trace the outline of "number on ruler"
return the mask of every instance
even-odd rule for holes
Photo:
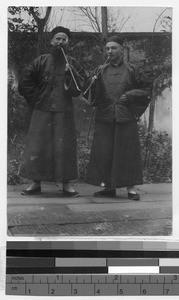
[[[120,289],[119,292],[120,296],[121,295],[124,293],[123,289]]]
[[[97,289],[96,293],[99,294],[100,294],[100,289]]]
[[[50,292],[50,294],[53,294],[51,295],[55,294],[55,289],[51,289]]]
[[[78,290],[76,289],[74,289],[73,292],[75,295],[78,294]]]
[[[169,289],[165,289],[165,291],[166,293],[164,294],[169,294],[170,289],[169,291]]]
[[[143,294],[147,294],[147,290],[145,289],[143,289],[142,292]]]
[[[31,294],[31,290],[29,288],[28,290],[28,294]]]
[[[177,280],[177,275],[174,275],[173,278],[173,280]]]
[[[114,280],[118,280],[118,275],[114,275]]]

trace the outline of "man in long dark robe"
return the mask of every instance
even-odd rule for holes
[[[24,163],[22,169],[23,176],[34,181],[26,190],[22,191],[23,195],[41,194],[41,181],[58,182],[63,182],[63,194],[70,197],[74,197],[78,196],[78,191],[77,193],[69,182],[78,178],[76,147],[76,133],[73,109],[72,97],[80,95],[83,82],[84,71],[76,61],[76,60],[68,56],[66,60],[62,50],[66,51],[70,37],[70,30],[61,26],[58,26],[52,30],[51,42],[52,50],[50,54],[41,55],[35,59],[27,69],[20,80],[18,88],[21,95],[25,98],[27,102],[33,109],[31,121],[27,137],[23,158]]]
[[[112,36],[107,40],[106,47],[107,56],[110,62],[97,68],[98,77],[93,77],[94,82],[91,89],[94,100],[93,105],[96,106],[95,125],[95,129],[86,181],[91,184],[98,186],[105,186],[104,190],[94,193],[95,197],[116,197],[116,188],[127,187],[128,198],[134,200],[139,200],[140,196],[136,191],[135,185],[140,185],[143,183],[141,155],[137,122],[129,103],[140,100],[144,101],[150,98],[151,88],[151,84],[139,70],[138,67],[130,63],[124,63],[123,58],[123,42],[121,38],[117,36]]]

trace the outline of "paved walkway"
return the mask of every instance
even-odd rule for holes
[[[21,196],[20,191],[26,187],[25,185],[17,186],[8,186],[8,203],[7,207],[8,221],[8,235],[11,236],[72,236],[149,236],[162,236],[172,234],[172,186],[170,183],[164,184],[147,184],[138,186],[138,191],[141,196],[141,201],[132,201],[127,198],[126,189],[117,189],[117,198],[97,198],[93,197],[94,191],[102,190],[101,188],[82,183],[78,183],[74,186],[80,193],[80,197],[76,198],[68,198],[64,197],[55,184],[42,184],[42,194],[37,196]]]

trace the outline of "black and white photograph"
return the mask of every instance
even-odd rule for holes
[[[7,37],[8,43],[7,150],[7,236],[12,237],[82,237],[157,236],[165,237],[173,235],[172,166],[172,38],[173,8],[168,6],[15,6],[7,6],[8,32]]]

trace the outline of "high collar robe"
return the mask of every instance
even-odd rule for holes
[[[150,97],[151,91],[151,83],[140,71],[138,67],[132,64],[123,62],[117,66],[110,63],[99,67],[97,71],[101,68],[101,73],[99,77],[92,86],[91,92],[94,106],[96,106],[95,124],[95,128],[91,152],[86,181],[91,184],[96,185],[104,185],[107,187],[114,188],[127,187],[141,184],[143,183],[141,155],[137,122],[133,113],[130,108],[129,102],[144,101]],[[122,95],[126,95],[127,99],[126,101],[122,96]]]
[[[36,58],[26,70],[19,82],[19,93],[25,98],[27,102],[33,109],[30,125],[22,158],[21,175],[29,179],[45,181],[64,182],[78,178],[78,174],[76,148],[76,133],[73,109],[72,96],[77,96],[71,88],[70,84],[71,80],[69,72],[65,70],[66,64],[64,59],[60,60],[55,60],[53,54],[47,54]],[[80,86],[83,81],[84,72],[74,59],[69,58],[70,63],[75,69],[75,76]],[[67,89],[64,88],[66,84]]]

